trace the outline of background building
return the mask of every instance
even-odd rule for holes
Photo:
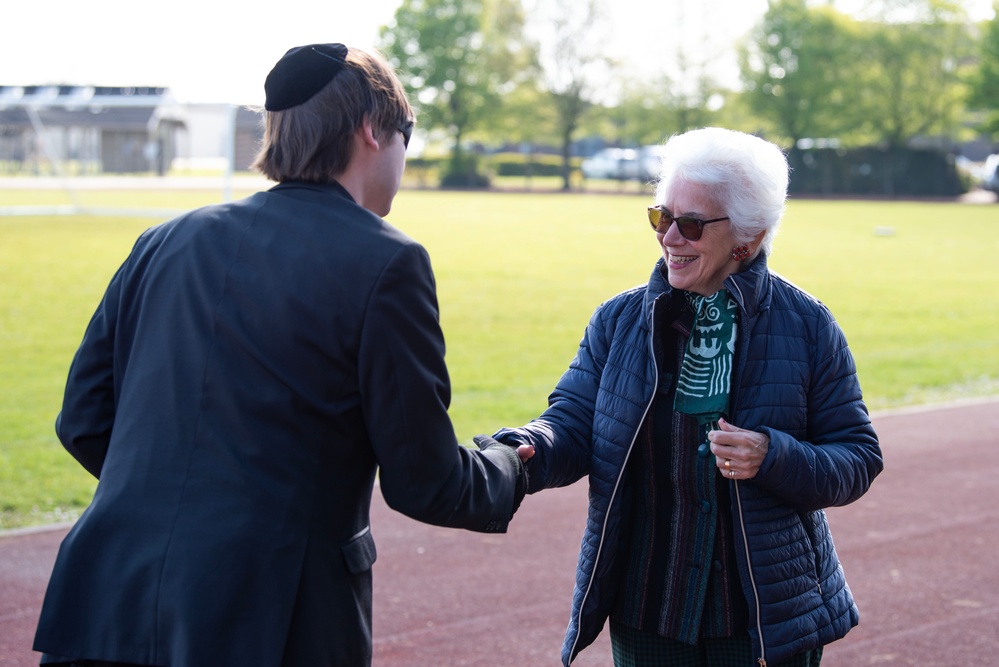
[[[0,173],[42,175],[80,175],[149,173],[163,175],[178,167],[188,171],[228,169],[230,161],[236,171],[246,170],[252,161],[262,136],[260,113],[247,108],[221,104],[176,104],[167,88],[147,87],[39,86],[0,86]]]

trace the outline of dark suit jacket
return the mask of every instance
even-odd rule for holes
[[[423,247],[355,203],[342,187],[282,184],[241,201],[201,209],[144,232],[111,282],[71,365],[57,432],[66,449],[100,480],[93,501],[62,544],[41,613],[34,649],[55,655],[167,666],[365,665],[371,656],[371,570],[376,550],[369,527],[369,505],[377,467],[386,503],[413,518],[439,525],[502,533],[511,517],[517,467],[498,451],[475,452],[459,446],[447,414],[450,392],[431,265]]]

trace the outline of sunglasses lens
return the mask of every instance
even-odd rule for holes
[[[414,127],[414,121],[410,121],[399,128],[399,130],[402,133],[404,142],[404,147],[408,148]]]
[[[653,229],[658,232],[659,231],[659,227],[663,220],[663,214],[661,210],[657,208],[653,207],[648,209],[648,215],[649,221]]]
[[[652,227],[657,233],[666,234],[674,221],[677,223],[679,233],[685,238],[692,241],[700,240],[704,223],[698,218],[686,216],[681,216],[677,218],[673,218],[667,214],[659,207],[650,207],[648,210],[649,220]]]
[[[680,234],[685,238],[692,241],[700,240],[702,229],[701,221],[695,218],[683,216],[676,219]]]

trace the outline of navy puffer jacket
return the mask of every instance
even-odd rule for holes
[[[774,662],[840,639],[860,618],[833,544],[823,508],[848,504],[863,495],[883,467],[882,454],[858,385],[854,361],[842,332],[825,305],[768,270],[763,254],[746,271],[731,275],[724,284],[741,307],[728,422],[769,435],[769,450],[755,479],[732,482],[732,508],[740,579],[751,616],[749,632],[762,660]],[[590,487],[588,516],[579,557],[571,615],[562,651],[565,666],[598,636],[613,605],[622,517],[629,516],[620,485],[634,441],[655,394],[658,373],[651,347],[653,311],[675,296],[663,275],[660,259],[648,285],[629,290],[602,304],[593,314],[576,355],[549,398],[549,409],[525,427],[500,430],[495,437],[511,445],[532,444],[537,454],[529,462],[530,492],[568,485],[588,475]]]

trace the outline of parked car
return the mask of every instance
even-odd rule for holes
[[[639,149],[639,178],[646,182],[651,182],[656,180],[659,176],[661,163],[664,153],[664,146],[660,144],[658,145],[650,145],[644,146]]]
[[[604,148],[582,162],[581,168],[585,178],[595,179],[637,180],[645,182],[650,182],[658,178],[663,149],[663,145],[647,145],[636,149],[626,148]]]
[[[584,177],[588,179],[604,179],[631,180],[639,177],[640,169],[638,151],[633,149],[615,148],[604,148],[582,162],[581,167]]]
[[[981,187],[985,189],[999,194],[999,154],[993,154],[988,157],[983,165]]]

